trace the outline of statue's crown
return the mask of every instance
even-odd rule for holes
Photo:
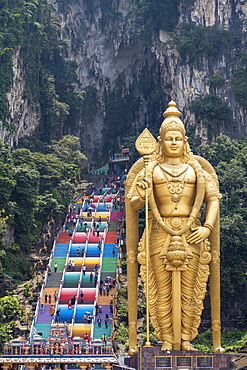
[[[166,110],[163,114],[165,118],[161,125],[160,130],[160,135],[163,136],[166,132],[171,131],[180,131],[185,137],[186,132],[184,126],[184,125],[180,118],[181,114],[181,112],[177,109],[176,104],[174,101],[170,101]]]

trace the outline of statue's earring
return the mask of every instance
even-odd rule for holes
[[[161,138],[159,135],[157,138],[158,142],[157,143],[157,148],[156,152],[157,156],[157,160],[160,160],[161,159],[163,154],[162,151]]]
[[[158,151],[162,150],[161,149],[161,138],[159,135],[157,138],[158,141],[157,144]]]

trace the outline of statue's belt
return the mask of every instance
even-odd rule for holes
[[[167,225],[168,226],[176,231],[180,229],[185,225],[189,218],[190,217],[162,217],[162,219]],[[160,224],[155,220],[153,218],[153,223],[152,227],[153,231],[155,228],[160,229],[162,228]],[[200,222],[198,218],[195,222],[199,225]],[[191,226],[188,230],[188,232],[190,228],[193,227],[196,225],[192,224]]]

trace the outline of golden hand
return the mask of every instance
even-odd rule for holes
[[[192,244],[197,244],[201,242],[207,238],[210,234],[210,229],[206,227],[196,227],[192,229],[190,229],[194,232],[187,237],[187,241]]]
[[[150,196],[151,192],[151,180],[148,179],[144,177],[142,181],[141,181],[136,184],[136,188],[138,193],[142,199],[145,199],[145,194],[146,188],[148,191],[148,197]]]

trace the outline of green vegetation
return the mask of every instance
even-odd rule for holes
[[[1,322],[0,327],[0,353],[3,353],[4,344],[8,342],[13,339],[13,329],[15,328],[16,324],[14,321],[10,321],[9,323],[3,324]]]
[[[104,124],[102,132],[103,144],[103,152],[107,157],[104,159],[108,160],[108,155],[108,151],[112,149],[115,153],[119,149],[122,137],[124,132],[128,132],[131,128],[132,123],[135,121],[139,106],[139,99],[134,97],[134,87],[130,88],[128,93],[124,95],[123,91],[124,93],[126,87],[123,82],[122,76],[119,76],[116,85],[115,89],[109,92],[105,90],[105,100],[106,106]]]
[[[246,53],[241,56],[241,67],[235,70],[232,78],[231,83],[233,86],[236,98],[240,105],[245,109],[247,109],[247,55]]]
[[[19,302],[17,298],[12,296],[7,296],[0,298],[0,321],[3,322],[9,321],[13,319],[18,315],[21,313],[21,308]]]
[[[160,122],[160,117],[157,112],[162,112],[163,105],[162,103],[164,92],[162,88],[162,81],[160,71],[153,65],[149,66],[147,61],[142,67],[138,73],[136,86],[138,86],[141,94],[146,101],[147,117],[153,117],[153,122]],[[144,121],[143,124],[144,126]],[[148,124],[151,125],[147,122]]]
[[[155,70],[155,66],[149,66],[144,63],[138,74],[136,83],[127,88],[122,75],[119,75],[115,87],[112,91],[105,90],[105,103],[106,108],[102,133],[103,145],[103,153],[105,160],[108,160],[108,153],[110,149],[116,152],[121,148],[126,147],[130,148],[131,152],[131,162],[132,164],[139,155],[135,149],[135,140],[140,133],[133,123],[138,120],[138,114],[140,109],[141,97],[146,100],[146,117],[153,117],[151,123],[149,123],[148,119],[141,124],[149,126],[149,130],[157,137],[158,133],[158,129],[154,126],[162,119],[159,112],[162,111],[162,87],[160,75],[160,72]],[[140,93],[140,97],[135,97],[137,88]],[[91,104],[93,104],[93,99],[91,99]],[[85,100],[88,99],[86,95]]]
[[[13,55],[18,55],[23,62],[26,83],[23,98],[35,106],[41,118],[36,138],[22,138],[19,142],[19,147],[11,152],[9,147],[0,140],[0,271],[8,274],[17,282],[31,277],[32,267],[27,257],[31,247],[37,240],[48,215],[52,214],[56,218],[63,218],[72,199],[84,165],[85,157],[82,153],[78,139],[71,135],[62,136],[68,132],[77,133],[83,119],[89,124],[93,121],[97,107],[97,89],[88,85],[83,92],[76,73],[77,63],[68,60],[68,46],[66,41],[61,39],[61,21],[53,15],[54,5],[48,0],[8,0],[0,4],[0,119],[5,129],[12,133],[16,128],[10,123],[6,95],[13,85]],[[200,146],[197,150],[214,165],[218,174],[222,193],[221,210],[222,286],[223,314],[231,325],[240,328],[246,327],[247,311],[244,299],[247,280],[247,244],[246,239],[247,199],[247,141],[230,140],[222,135],[213,144]],[[157,36],[161,29],[171,33],[172,41],[177,47],[183,62],[199,68],[203,58],[209,63],[219,56],[220,50],[238,46],[240,26],[236,32],[198,25],[183,25],[176,30],[179,14],[179,0],[130,0],[132,16],[136,36],[142,49],[150,45],[153,35]],[[144,63],[132,86],[126,86],[124,77],[120,75],[113,90],[108,89],[109,85],[107,80],[105,92],[105,111],[103,130],[103,151],[106,160],[109,150],[117,151],[121,147],[131,147],[132,162],[138,158],[134,145],[138,128],[134,127],[140,107],[140,98],[147,102],[147,117],[155,122],[161,107],[164,92],[158,68]],[[192,102],[190,109],[198,122],[208,129],[209,140],[214,139],[222,129],[232,124],[232,111],[226,103],[213,93]],[[102,14],[99,27],[103,32],[110,21],[121,18],[114,7],[114,2],[107,0],[85,0],[85,13],[90,21],[94,21],[95,13]],[[3,342],[11,338],[11,328],[16,324],[12,321],[21,313],[13,296],[0,300],[0,351]],[[231,81],[237,101],[247,110],[247,54],[241,54],[241,67],[235,70]],[[119,293],[117,319],[119,323],[117,337],[120,342],[127,343],[127,320],[126,289]],[[246,341],[245,333],[234,331],[224,343],[227,348],[239,349]],[[222,74],[216,74],[208,80],[211,92],[215,93],[226,83]],[[13,245],[8,245],[2,240],[7,226],[14,231],[15,240]],[[74,0],[57,0],[59,9],[66,12]],[[211,348],[207,341],[211,333],[206,331],[199,339],[204,347]],[[139,306],[138,318],[145,316],[145,304]],[[140,211],[140,232],[144,224],[144,213]],[[102,154],[99,150],[94,159],[101,162]],[[239,312],[234,316],[231,309],[236,305]],[[185,0],[185,5],[193,4],[193,0]],[[90,77],[94,77],[96,71],[92,69]],[[190,126],[192,136],[195,128]],[[151,333],[151,342],[156,342]]]
[[[126,343],[128,339],[128,317],[127,296],[127,289],[125,288],[126,289],[121,289],[118,291],[117,308],[117,315],[115,320],[116,324],[116,339],[121,343],[126,344]]]
[[[222,347],[229,353],[236,353],[242,348],[246,346],[247,340],[246,330],[242,330],[240,331],[235,330],[235,331],[222,332]],[[201,350],[205,352],[208,352],[213,353],[212,334],[211,330],[207,330],[207,331],[203,333],[198,335],[198,336],[193,342],[193,343],[198,350]]]
[[[247,204],[247,141],[230,140],[224,135],[217,138],[216,142],[209,145],[203,145],[198,148],[198,153],[210,161],[215,168],[219,178],[220,186],[220,190],[222,194],[221,207],[221,282],[222,306],[223,316],[228,318],[225,324],[240,328],[246,326],[247,314],[245,306],[244,295],[245,288],[247,281],[247,255],[246,232]],[[237,315],[232,312],[231,308],[233,304],[238,308]]]
[[[196,121],[201,124],[205,127],[207,127],[208,137],[210,140],[218,134],[222,128],[229,127],[233,120],[232,113],[231,109],[226,102],[225,102],[219,97],[213,94],[211,94],[197,99],[192,102],[190,107],[190,111],[195,114]]]
[[[2,237],[7,224],[14,229],[15,243],[13,246],[6,246],[1,237],[0,244],[0,258],[3,271],[11,276],[18,282],[23,279],[27,279],[31,277],[31,267],[27,255],[32,244],[37,242],[41,231],[42,226],[47,220],[47,216],[52,213],[54,217],[64,217],[67,211],[68,206],[74,197],[76,186],[80,178],[81,171],[84,165],[85,156],[81,152],[79,139],[68,134],[58,141],[53,141],[51,145],[46,145],[46,154],[35,152],[25,148],[19,148],[10,153],[8,146],[4,144],[0,140],[0,182],[1,206],[3,210],[1,216],[1,227],[0,234]]]
[[[1,257],[2,271],[9,276],[11,276],[15,283],[19,284],[26,280],[30,279],[32,276],[32,266],[29,259],[28,258],[27,253],[25,245],[21,246],[18,245],[18,249],[22,249],[23,250],[19,250],[13,251],[12,246],[10,248],[6,247],[5,246],[4,255]]]
[[[79,89],[79,84],[76,72],[76,62],[66,61],[68,47],[66,41],[62,40],[60,36],[61,31],[60,22],[52,13],[54,5],[47,0],[42,0],[38,2],[35,0],[8,0],[5,4],[0,6],[0,44],[1,48],[0,57],[1,68],[0,73],[0,119],[3,123],[3,125],[9,132],[13,132],[15,128],[8,120],[9,116],[6,97],[6,93],[10,91],[13,79],[12,60],[14,53],[17,53],[23,60],[25,67],[24,71],[26,84],[23,98],[29,101],[37,104],[41,111],[40,138],[45,142],[50,143],[54,139],[58,140],[65,131],[69,125],[76,130],[76,124],[79,120],[80,107],[83,99],[83,92],[74,90]]]
[[[2,119],[4,128],[7,128],[8,126],[7,118],[9,113],[8,112],[6,93],[11,89],[13,76],[12,61],[12,56],[13,52],[10,48],[6,48],[1,51],[0,56],[0,62],[1,66],[0,75],[0,118]]]
[[[91,86],[87,86],[85,89],[85,95],[84,99],[82,103],[82,109],[84,120],[89,124],[92,122],[95,116],[95,114],[97,106],[97,91],[95,87]]]
[[[137,160],[141,157],[135,148],[135,142],[137,138],[136,134],[135,136],[133,135],[134,136],[127,135],[129,136],[125,136],[122,140],[122,144],[123,148],[129,148],[130,150],[130,165],[132,165]]]
[[[178,11],[179,1],[177,0],[163,0],[162,2],[159,0],[130,0],[131,5],[131,9],[135,26],[135,30],[137,38],[142,46],[145,47],[150,43],[153,32],[158,34],[159,30],[163,30],[171,32],[177,24],[179,15],[179,9]]]
[[[220,88],[223,87],[225,81],[224,76],[220,74],[215,74],[217,75],[212,76],[209,81],[209,84],[210,88],[214,90],[215,93],[215,90]]]
[[[95,25],[98,23],[94,21],[99,16],[99,27],[101,32],[106,31],[107,26],[111,26],[111,31],[117,33],[116,29],[112,28],[112,24],[118,19],[122,19],[122,13],[118,13],[117,10],[118,7],[114,1],[104,0],[84,0],[84,13],[89,21]],[[68,8],[68,4],[62,6],[62,8],[60,4],[66,3],[66,0],[58,0],[59,6],[61,10],[66,12]],[[71,2],[76,0],[70,0]]]
[[[212,27],[208,27],[200,25],[189,24],[185,24],[175,32],[172,36],[174,41],[177,46],[178,50],[183,61],[199,67],[203,58],[208,58],[206,59],[211,60],[219,55],[220,51],[224,48],[230,47],[234,45],[237,41],[240,35],[236,34],[232,31],[221,30],[214,26]]]
[[[0,299],[0,323],[1,321],[0,328],[0,353],[2,353],[4,344],[5,343],[10,340],[13,339],[12,335],[13,329],[14,329],[16,325],[16,321],[13,321],[20,318],[22,314],[23,313],[17,298],[13,296],[8,295],[1,298]]]

